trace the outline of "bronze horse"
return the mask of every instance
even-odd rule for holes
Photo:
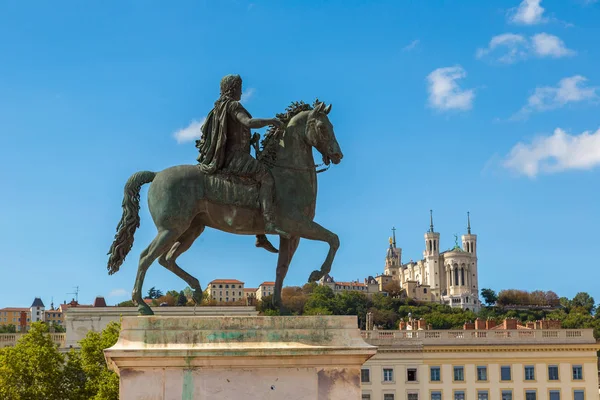
[[[196,165],[179,165],[157,172],[143,171],[133,174],[124,187],[123,212],[114,241],[109,252],[108,270],[111,275],[119,270],[133,244],[135,231],[140,222],[139,213],[140,190],[142,185],[152,182],[148,192],[148,208],[159,233],[141,254],[132,298],[138,305],[139,314],[152,315],[152,310],[142,299],[142,289],[146,271],[155,260],[185,281],[193,290],[194,299],[198,304],[202,298],[202,290],[199,281],[175,264],[177,257],[186,251],[207,227],[235,234],[253,235],[264,234],[264,223],[258,200],[258,189],[255,182],[228,175],[204,175]],[[329,246],[328,254],[320,269],[312,272],[308,281],[313,282],[329,273],[339,244],[338,236],[313,221],[316,206],[317,180],[312,148],[316,148],[321,154],[325,163],[339,164],[343,156],[328,117],[331,107],[317,101],[313,108],[309,107],[291,116],[285,128],[267,136],[263,142],[265,150],[269,150],[275,156],[269,164],[275,181],[275,202],[283,230],[290,233],[289,239],[280,236],[280,243],[273,300],[275,306],[282,307],[281,290],[289,265],[301,238],[326,242]]]

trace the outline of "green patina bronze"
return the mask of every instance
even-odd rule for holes
[[[133,174],[125,184],[122,217],[109,253],[108,270],[110,275],[117,272],[133,246],[135,230],[139,227],[140,191],[144,184],[151,183],[148,193],[148,208],[158,231],[157,236],[141,254],[132,297],[137,304],[140,314],[154,314],[142,297],[142,288],[146,272],[155,260],[185,281],[194,290],[194,299],[198,304],[203,296],[199,281],[176,264],[176,259],[187,250],[207,227],[235,234],[256,235],[258,246],[277,253],[265,235],[277,234],[280,238],[273,303],[281,308],[281,290],[289,265],[301,238],[326,242],[329,246],[329,251],[320,269],[312,272],[308,281],[316,281],[330,271],[339,243],[337,235],[314,222],[317,191],[317,172],[311,149],[316,148],[322,155],[324,164],[338,164],[343,156],[328,117],[331,107],[317,100],[312,107],[302,102],[294,103],[274,119],[253,119],[239,102],[241,94],[241,77],[231,74],[221,81],[221,94],[202,129],[202,137],[197,146],[200,152],[198,165],[179,165],[159,172],[143,171]],[[259,150],[257,134],[251,135],[250,129],[268,126],[274,126],[267,133]],[[257,160],[249,154],[252,145],[257,152]]]

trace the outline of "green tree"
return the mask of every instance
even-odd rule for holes
[[[16,333],[16,326],[13,324],[10,324],[6,325],[0,326],[0,333]]]
[[[184,306],[186,305],[188,300],[184,293],[184,291],[180,291],[177,297],[177,306]]]
[[[128,300],[117,304],[117,307],[135,307],[135,305],[133,301],[132,300]]]
[[[83,340],[80,341],[81,349],[81,366],[87,378],[86,386],[86,390],[94,395],[89,399],[96,400],[119,400],[119,379],[117,375],[108,369],[104,356],[103,350],[112,346],[117,342],[120,330],[120,324],[112,321],[101,333],[90,331]]]
[[[8,347],[0,350],[0,398],[8,400],[34,399],[55,400],[83,400],[88,398],[82,396],[82,380],[73,378],[78,375],[72,370],[77,368],[77,362],[72,354],[66,357],[60,353],[48,333],[48,326],[41,322],[36,322],[31,325],[29,332],[20,339],[14,347]]]
[[[589,295],[588,293],[584,292],[578,292],[575,296],[571,301],[572,307],[580,307],[584,308],[587,312],[591,314],[595,304],[594,298]]]
[[[484,300],[484,301],[488,306],[492,306],[496,304],[498,297],[495,291],[491,289],[487,288],[485,288],[481,290],[481,296]]]

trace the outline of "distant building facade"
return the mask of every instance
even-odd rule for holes
[[[593,329],[560,329],[559,321],[536,321],[523,326],[515,320],[506,320],[498,325],[481,320],[465,325],[463,330],[428,330],[426,321],[421,320],[405,322],[403,330],[369,330],[361,332],[367,342],[378,347],[377,354],[363,365],[361,373],[362,400],[599,400],[597,353],[600,347],[593,335]]]
[[[390,241],[390,245],[386,253],[384,273],[375,278],[379,285],[379,290],[384,290],[385,286],[395,280],[405,292],[407,296],[416,300],[428,302],[436,302],[467,310],[478,311],[481,306],[479,299],[477,251],[477,235],[471,233],[470,217],[468,214],[467,233],[461,237],[462,241],[462,248],[458,243],[458,237],[453,248],[445,251],[440,251],[440,234],[434,230],[433,217],[431,213],[429,231],[424,234],[425,248],[422,259],[416,262],[402,263],[402,249],[396,246],[395,231]]]
[[[241,300],[245,300],[244,289],[244,282],[234,279],[215,279],[209,283],[206,290],[209,297],[211,299],[218,302],[230,303],[236,302]]]
[[[371,276],[365,279],[364,278],[364,282],[354,281],[338,281],[340,282],[335,281],[333,277],[327,274],[318,281],[319,285],[330,287],[335,294],[340,293],[346,291],[356,291],[370,295],[379,292],[379,285],[375,279]]]
[[[256,296],[257,300],[262,300],[263,297],[269,296],[273,295],[274,291],[275,282],[270,282],[266,281],[268,282],[264,282],[259,285],[256,291]]]

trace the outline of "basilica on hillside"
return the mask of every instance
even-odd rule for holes
[[[454,248],[444,251],[440,251],[440,233],[435,232],[432,212],[430,212],[430,230],[424,234],[425,247],[422,260],[402,263],[402,249],[397,247],[394,230],[385,259],[385,266],[383,274],[375,277],[381,292],[391,281],[397,281],[408,297],[420,301],[441,303],[454,307],[477,312],[480,307],[478,291],[477,246],[477,235],[471,233],[470,216],[467,214],[467,233],[462,236],[462,248],[458,243],[458,239],[455,235],[456,242]]]

